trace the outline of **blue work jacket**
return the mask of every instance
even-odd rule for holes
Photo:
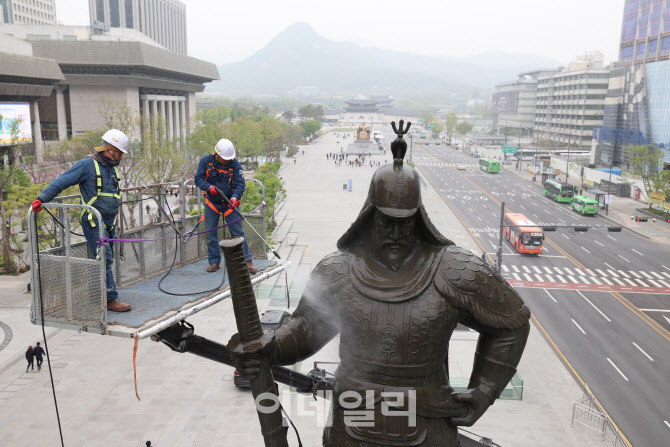
[[[222,190],[226,197],[241,200],[243,194],[245,190],[245,182],[242,167],[237,159],[233,159],[228,165],[224,166],[218,163],[214,154],[204,156],[200,161],[198,168],[194,178],[196,186],[202,190],[208,195],[210,186],[215,186]],[[211,202],[221,208],[221,200],[215,197]]]
[[[50,202],[64,190],[75,185],[79,185],[81,195],[83,204],[89,203],[92,198],[96,196],[98,192],[96,188],[96,172],[93,158],[87,157],[77,162],[68,170],[55,179],[52,183],[39,194],[38,199],[43,202]],[[109,196],[99,196],[91,206],[95,208],[99,211],[103,218],[113,218],[117,213],[122,200]],[[116,194],[119,187],[117,184],[115,171],[114,167],[105,165],[98,162],[102,179],[102,192],[107,193]]]

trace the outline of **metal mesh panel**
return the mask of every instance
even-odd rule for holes
[[[264,243],[258,235],[245,224],[244,223],[245,228],[244,228],[250,250],[254,258],[265,259]],[[246,220],[259,234],[263,235],[263,215],[251,215],[246,218]]]
[[[40,264],[42,299],[44,306],[44,317],[45,321],[96,327],[100,326],[103,306],[102,281],[101,262],[93,260],[83,260],[69,263],[68,258],[44,255],[40,259]],[[40,319],[39,278],[35,288],[35,316]]]

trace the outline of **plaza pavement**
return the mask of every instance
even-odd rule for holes
[[[187,354],[174,353],[161,344],[146,340],[140,341],[137,357],[138,402],[134,390],[131,340],[59,329],[46,328],[60,416],[66,446],[144,446],[147,439],[157,447],[180,446],[262,446],[262,439],[250,392],[233,387],[233,368]],[[287,199],[278,213],[279,224],[275,235],[282,257],[295,262],[289,273],[292,311],[298,301],[294,291],[302,288],[311,270],[322,257],[336,249],[336,241],[356,218],[366,197],[373,168],[337,166],[324,155],[339,150],[335,135],[330,133],[301,148],[295,164],[289,159],[280,172],[286,184]],[[470,431],[490,438],[503,447],[602,446],[599,436],[571,426],[572,403],[583,396],[581,390],[534,325],[518,372],[524,380],[523,401],[498,401]],[[41,372],[25,372],[24,353],[28,345],[42,339],[40,327],[31,325],[29,320],[30,294],[23,293],[30,277],[0,277],[0,321],[11,329],[12,338],[5,346],[0,339],[0,446],[60,445],[57,423],[46,360]],[[282,396],[305,446],[319,446],[328,403],[290,393],[282,386]],[[443,234],[467,249],[476,250],[476,246],[465,229],[433,189],[423,184],[423,200],[432,221]],[[231,302],[225,301],[188,319],[196,327],[196,334],[224,343],[236,332]],[[474,338],[462,332],[450,343],[450,369],[453,374],[469,375],[475,346]],[[296,365],[297,371],[308,372],[315,362],[337,362],[337,337],[315,356]],[[260,310],[286,307],[283,299],[258,299]],[[292,430],[288,432],[290,445],[298,445]],[[386,156],[374,156],[373,160],[390,161],[390,153]],[[284,277],[273,280],[278,288],[284,282]],[[351,179],[353,190],[342,190]],[[330,372],[335,371],[333,365],[323,364]]]

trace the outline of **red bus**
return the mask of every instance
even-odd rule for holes
[[[504,222],[503,234],[518,253],[541,254],[542,250],[542,242],[544,238],[542,230],[538,227],[523,214],[515,213],[505,213]]]

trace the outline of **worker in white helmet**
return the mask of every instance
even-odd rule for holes
[[[205,224],[208,231],[219,226],[220,215],[223,215],[231,235],[244,237],[244,250],[250,274],[254,274],[258,271],[253,264],[252,257],[242,225],[242,221],[232,222],[241,218],[224,201],[219,195],[217,188],[228,198],[234,207],[239,209],[241,199],[245,190],[245,182],[242,167],[239,161],[235,158],[236,154],[233,143],[227,139],[222,139],[216,144],[214,153],[203,157],[200,161],[194,180],[197,187],[204,191],[205,201]],[[217,231],[206,232],[207,240],[209,265],[206,272],[215,272],[220,269],[221,256]]]
[[[121,130],[111,129],[102,136],[103,145],[95,148],[96,152],[79,161],[53,181],[48,187],[43,190],[32,204],[33,212],[42,211],[41,204],[52,200],[65,189],[75,185],[79,185],[82,204],[88,205],[99,211],[102,217],[102,223],[98,222],[91,211],[83,210],[80,215],[82,228],[88,244],[89,251],[93,257],[97,255],[99,244],[99,229],[98,225],[103,224],[106,238],[114,238],[118,212],[121,202],[121,177],[117,168],[123,157],[127,152],[128,138]],[[113,243],[110,242],[105,250],[106,262],[107,309],[116,312],[125,312],[131,309],[130,305],[119,300],[112,271],[113,257]]]

